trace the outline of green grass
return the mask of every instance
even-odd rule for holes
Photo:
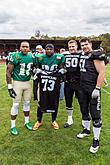
[[[110,160],[110,95],[106,93],[102,90],[102,119],[103,123],[102,128],[100,140],[100,148],[98,152],[94,155],[89,152],[89,150],[92,140],[93,136],[92,131],[92,126],[91,129],[91,133],[90,137],[80,140],[76,138],[77,133],[81,131],[82,128],[81,123],[81,115],[79,109],[78,103],[76,99],[74,99],[74,110],[73,114],[74,118],[74,122],[73,126],[67,129],[63,129],[63,125],[67,119],[67,114],[65,108],[65,104],[64,100],[60,102],[58,116],[57,120],[60,126],[60,130],[54,130],[51,126],[50,122],[51,122],[51,114],[44,114],[43,119],[43,125],[39,130],[30,132],[24,128],[24,123],[23,108],[22,110],[23,103],[20,104],[19,113],[17,119],[17,128],[19,132],[19,136],[12,136],[10,133],[10,110],[12,103],[12,99],[9,97],[6,85],[5,76],[5,72],[6,68],[5,65],[0,65],[0,165],[89,165],[108,165]],[[36,117],[36,104],[32,99],[31,103],[31,107],[30,118],[31,124],[34,124]],[[106,77],[110,85],[110,77],[109,75],[110,71],[110,67],[108,64],[106,72]],[[103,84],[103,88],[109,92],[110,90],[110,86],[106,89]]]

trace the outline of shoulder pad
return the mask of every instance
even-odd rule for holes
[[[105,55],[102,50],[98,49],[99,50],[93,50],[91,53],[91,59],[92,57],[95,61],[95,59],[98,60],[105,60]]]
[[[45,55],[43,54],[36,54],[36,57],[38,61],[42,61],[42,60]]]
[[[66,55],[70,54],[70,52],[68,51],[66,51],[61,54]]]
[[[36,53],[35,56],[35,57],[40,58],[38,57],[43,57],[45,55],[43,54]]]
[[[54,54],[56,55],[56,59],[61,60],[61,58],[65,55],[61,54]]]

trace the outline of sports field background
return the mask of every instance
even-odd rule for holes
[[[81,121],[81,116],[76,98],[74,98],[74,110],[73,115],[74,119],[74,123],[71,128],[63,129],[63,125],[67,119],[67,114],[65,108],[65,104],[64,100],[60,102],[58,116],[57,120],[60,126],[60,130],[54,130],[51,126],[51,114],[44,114],[43,119],[43,125],[38,130],[30,132],[24,127],[24,117],[22,108],[23,104],[22,102],[20,106],[16,124],[17,124],[17,128],[19,132],[19,136],[14,136],[10,134],[10,109],[12,104],[12,100],[9,96],[6,85],[5,74],[6,68],[5,64],[1,64],[0,67],[0,165],[109,165],[110,163],[110,94],[110,65],[107,65],[106,70],[106,77],[109,83],[109,87],[107,89],[103,83],[102,96],[102,124],[103,122],[100,140],[100,149],[95,155],[90,153],[89,149],[91,145],[93,136],[91,128],[91,135],[83,140],[77,139],[76,135],[82,130]],[[31,124],[34,124],[36,117],[36,105],[32,97],[31,105],[31,109],[30,118]]]

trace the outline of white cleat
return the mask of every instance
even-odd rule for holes
[[[73,120],[69,121],[68,121],[64,124],[64,128],[68,128],[69,127],[73,124]]]
[[[91,147],[90,148],[90,152],[92,153],[96,153],[98,151],[99,147],[99,140],[97,140],[93,139],[93,143]]]
[[[77,135],[78,136],[76,137],[81,139],[85,137],[90,135],[90,130],[84,129],[82,132]]]

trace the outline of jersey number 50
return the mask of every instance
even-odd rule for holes
[[[78,63],[78,59],[76,58],[66,58],[66,67],[77,67]]]

